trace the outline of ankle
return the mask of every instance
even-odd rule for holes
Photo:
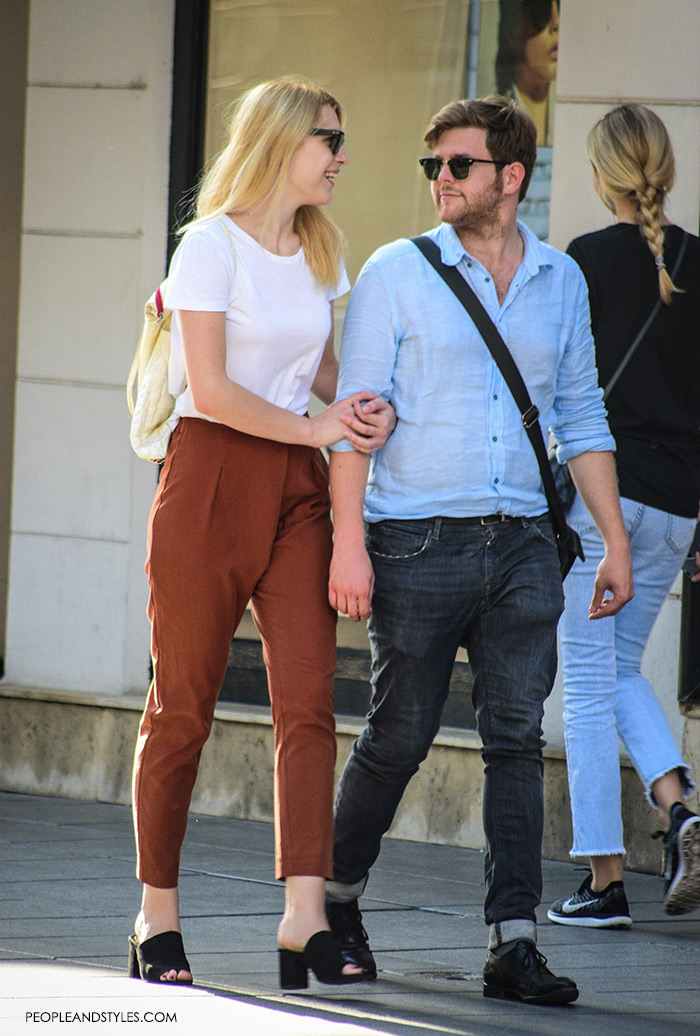
[[[319,931],[331,931],[325,912],[321,916],[313,912],[307,914],[298,912],[291,916],[286,912],[279,924],[277,933],[278,943],[281,948],[302,952],[311,937]]]
[[[610,884],[623,882],[624,871],[622,854],[613,854],[615,855],[591,857],[590,860],[592,877],[591,890],[596,893],[603,893]]]
[[[161,889],[151,886],[144,885],[143,895],[141,908],[136,918],[134,931],[140,942],[169,931],[181,932],[179,913],[179,900],[178,889]]]
[[[609,881],[597,883],[594,878],[591,883],[591,891],[598,895],[604,894],[611,886],[616,885],[624,886],[623,879],[621,878],[614,878]]]

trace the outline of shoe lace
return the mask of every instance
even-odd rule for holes
[[[521,950],[523,966],[527,969],[532,970],[538,969],[546,971],[550,975],[552,974],[547,967],[547,958],[539,950],[536,945],[529,940],[522,940],[526,945],[525,952]]]

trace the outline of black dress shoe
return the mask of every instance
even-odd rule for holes
[[[362,923],[362,918],[357,899],[344,903],[326,900],[326,909],[331,930],[339,937],[341,954],[345,963],[360,966],[363,970],[363,979],[374,980],[377,976],[377,967],[369,945],[367,934]]]
[[[515,999],[531,1004],[565,1004],[575,1001],[579,994],[576,984],[569,978],[555,976],[546,966],[546,959],[537,949],[533,942],[524,939],[518,941],[509,951],[499,958],[489,952],[484,970],[484,980],[483,993],[485,997]]]

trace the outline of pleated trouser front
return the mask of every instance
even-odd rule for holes
[[[205,420],[186,418],[180,421],[172,436],[149,521],[147,570],[150,592],[148,611],[152,626],[153,679],[139,731],[134,768],[133,793],[138,879],[161,889],[177,886],[181,848],[202,747],[208,738],[229,655],[230,642],[249,601],[263,644],[274,729],[275,757],[274,773],[276,876],[309,875],[332,877],[332,788],[336,748],[332,693],[335,662],[335,615],[326,598],[331,547],[331,523],[326,462],[319,450],[257,438]]]

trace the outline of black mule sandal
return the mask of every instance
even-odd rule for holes
[[[327,984],[348,984],[365,980],[368,976],[363,972],[352,974],[344,974],[342,970],[348,963],[342,956],[338,938],[331,931],[320,931],[313,935],[301,952],[279,948],[279,963],[280,985],[282,989],[302,989],[308,987],[308,971],[312,970],[319,982]]]
[[[129,949],[128,972],[129,977],[140,978],[148,982],[159,983],[163,974],[173,970],[192,972],[186,956],[181,933],[174,931],[168,931],[152,937],[140,943],[135,934],[129,937]],[[171,984],[184,985],[191,985],[193,979],[173,979]]]

